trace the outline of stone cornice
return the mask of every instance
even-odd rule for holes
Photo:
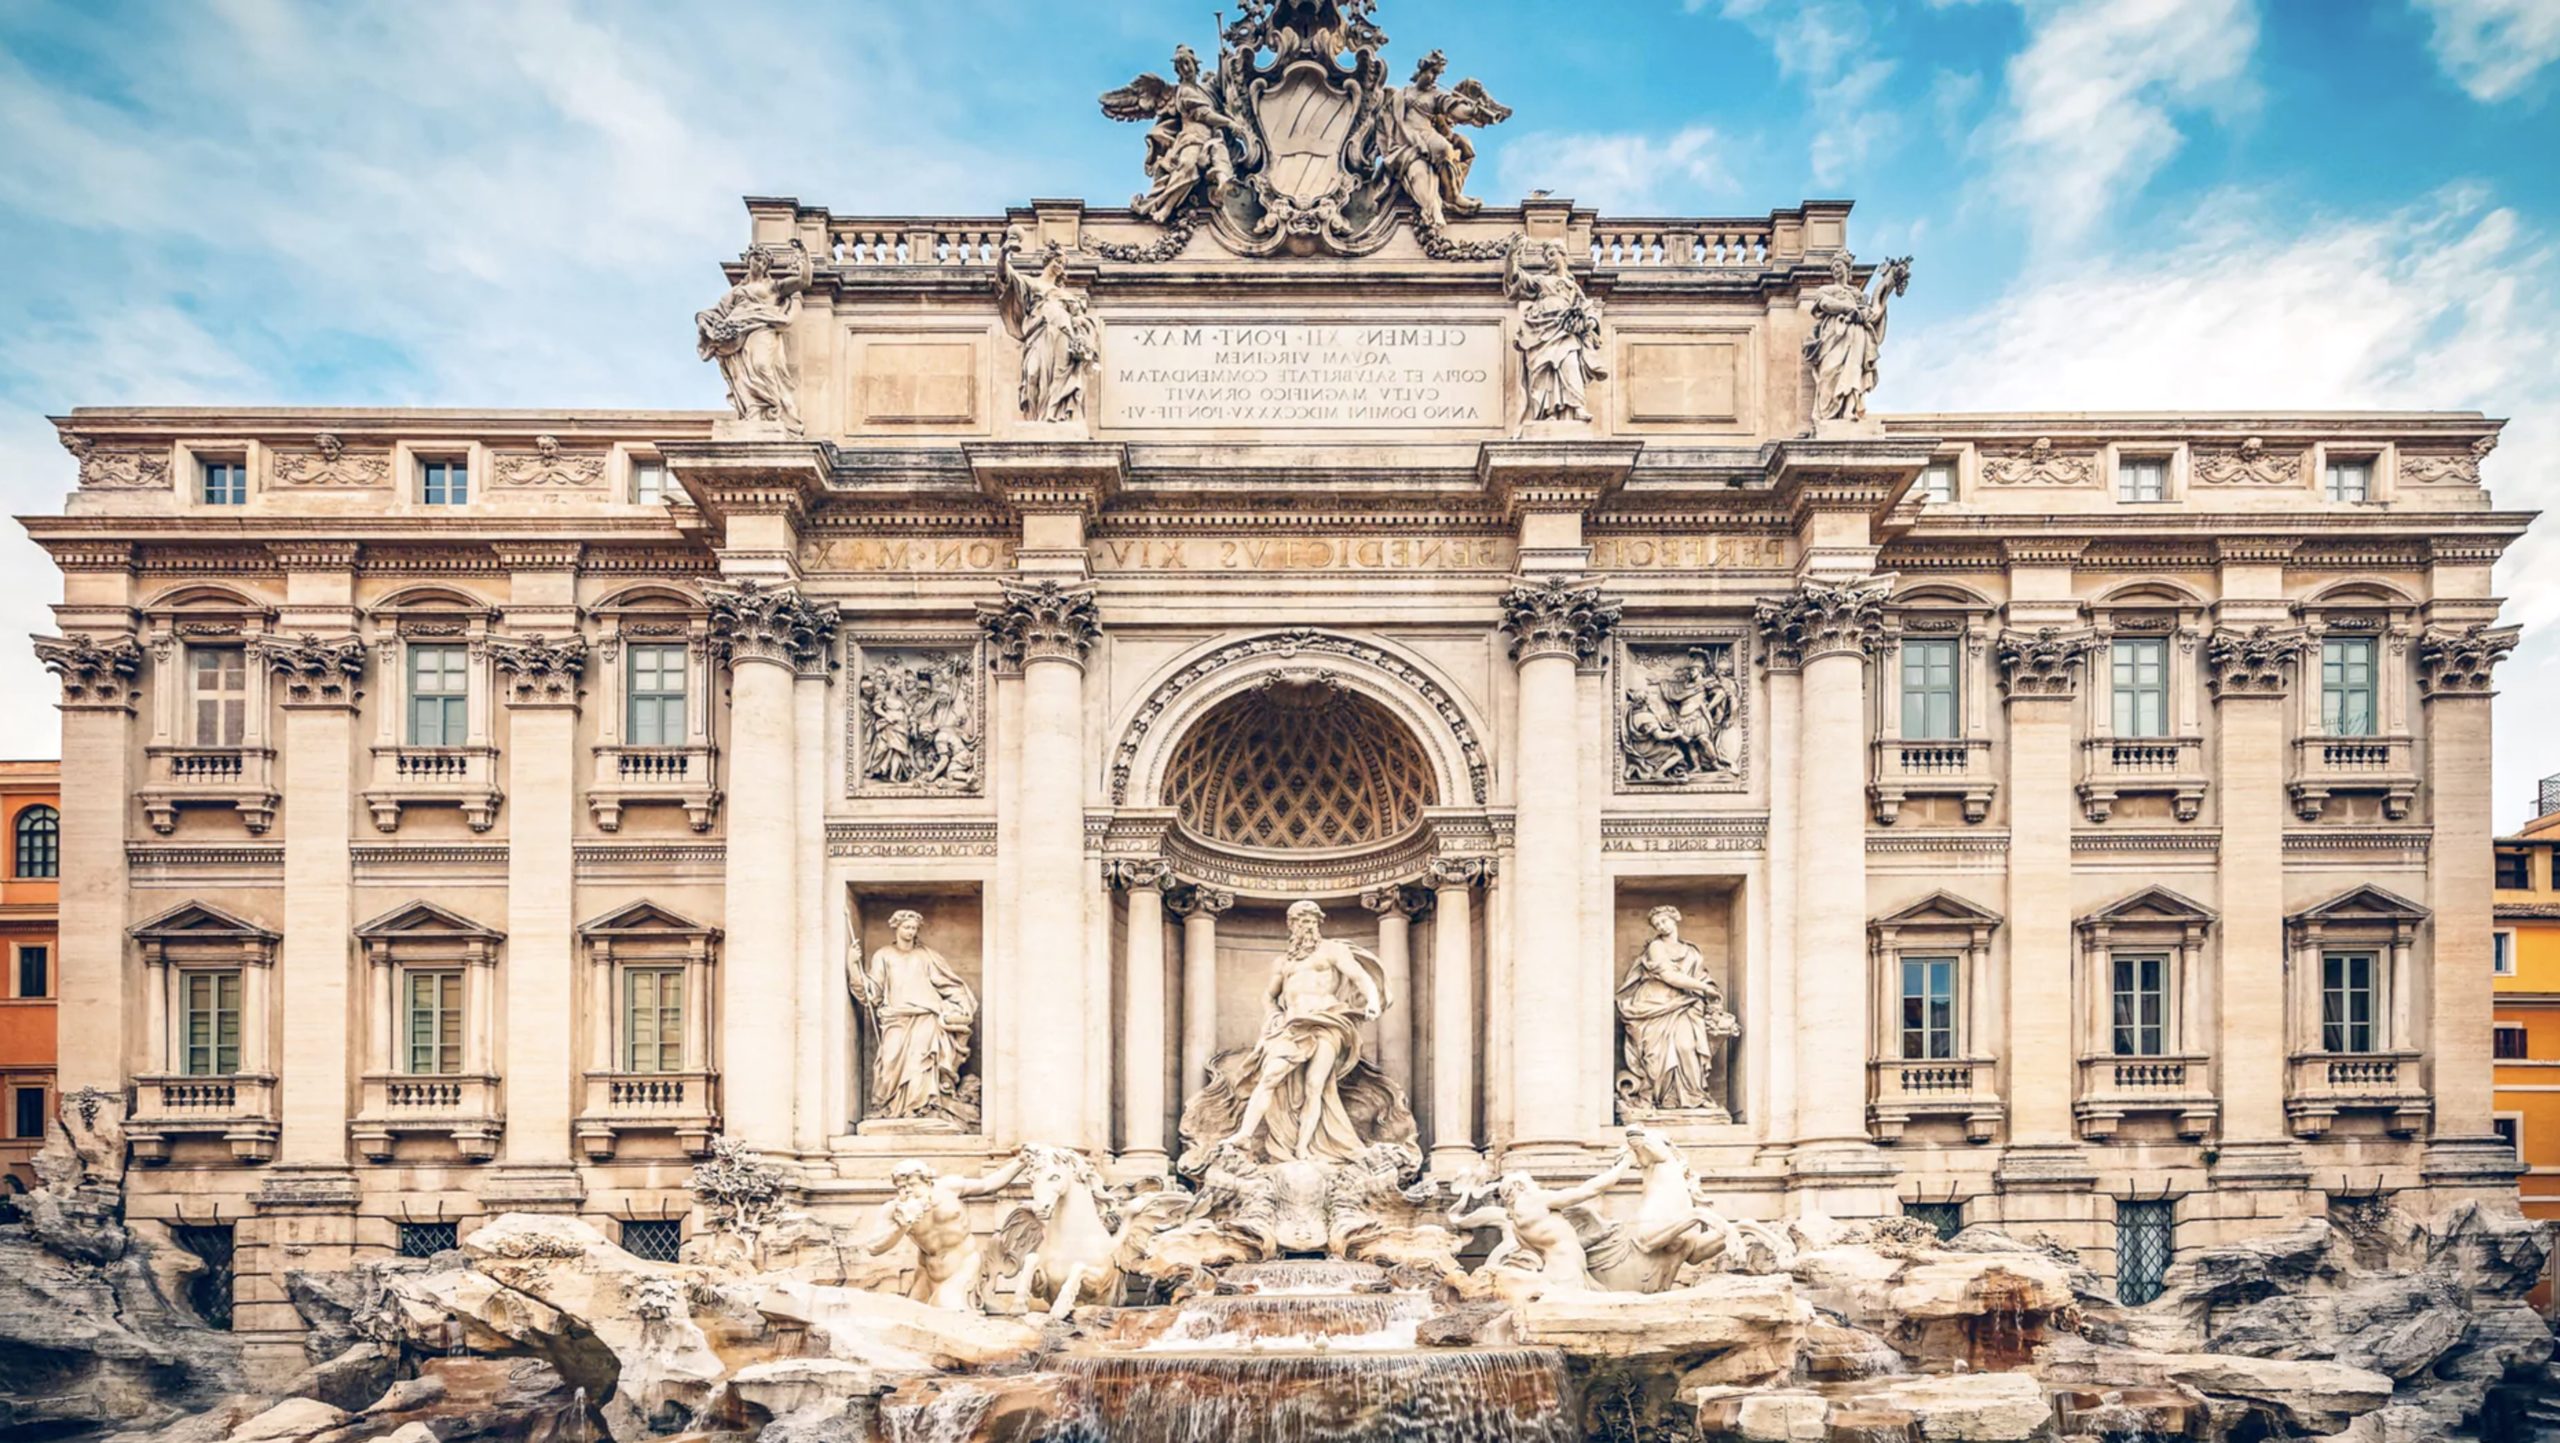
[[[747,516],[782,516],[796,529],[803,524],[825,491],[832,465],[824,443],[804,440],[742,441],[671,441],[658,449],[686,494],[722,534],[731,518]]]
[[[1886,604],[1896,579],[1888,573],[1837,584],[1805,580],[1787,597],[1758,602],[1754,619],[1764,640],[1764,653],[1771,668],[1791,671],[1814,659],[1837,654],[1872,655],[1883,645],[1886,627]]]
[[[346,571],[354,568],[361,554],[361,545],[351,541],[308,540],[270,542],[267,548],[278,566],[288,571]]]
[[[576,571],[586,548],[580,543],[571,541],[540,541],[528,542],[498,541],[491,546],[501,565],[511,571]]]
[[[2282,697],[2289,689],[2292,671],[2309,640],[2300,630],[2281,630],[2261,625],[2244,632],[2228,628],[2215,630],[2204,648],[2209,687],[2216,699]]]
[[[33,648],[41,664],[61,681],[61,708],[66,711],[90,710],[132,712],[135,700],[134,682],[142,667],[143,651],[132,633],[101,637],[82,633],[68,638],[39,636],[33,639]]]
[[[1117,443],[1057,442],[1049,443],[970,443],[962,447],[973,477],[984,497],[1013,514],[1069,514],[1091,518],[1121,489],[1128,476],[1128,448]]]
[[[283,703],[288,709],[353,710],[359,701],[368,648],[361,639],[352,635],[329,637],[307,634],[263,638],[257,645],[258,655],[283,684]]]
[[[831,655],[839,619],[836,604],[809,601],[795,588],[748,581],[706,583],[704,590],[708,626],[719,661],[732,669],[743,660],[768,662],[801,671],[825,664]]]
[[[488,645],[495,668],[508,679],[506,702],[517,709],[576,707],[589,654],[588,643],[580,636],[569,635],[555,638],[542,636],[492,638]]]
[[[1623,487],[1644,448],[1641,442],[1515,440],[1485,442],[1479,450],[1476,476],[1486,496],[1508,522],[1533,513],[1585,514]]]
[[[1582,665],[1597,664],[1622,617],[1622,603],[1605,595],[1597,581],[1552,575],[1541,580],[1517,579],[1501,600],[1503,629],[1512,637],[1511,655],[1520,663],[1547,656],[1562,656]]]
[[[2464,628],[2429,628],[2417,645],[2421,696],[2427,700],[2449,697],[2486,697],[2492,694],[2492,675],[2497,664],[2513,651],[2520,639],[2521,628],[2475,625]]]
[[[2076,695],[2085,658],[2099,641],[2091,632],[2045,627],[2033,631],[2007,630],[2000,633],[1995,650],[2001,688],[2007,700],[2067,699]]]
[[[1002,582],[1002,601],[980,606],[979,619],[1001,665],[1016,670],[1038,661],[1058,661],[1081,667],[1088,651],[1101,637],[1094,588],[1088,585],[1064,585],[1052,579],[1032,583]]]

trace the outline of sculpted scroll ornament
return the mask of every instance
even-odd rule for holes
[[[1794,666],[1832,654],[1872,655],[1883,643],[1885,631],[1885,604],[1895,580],[1891,575],[1878,575],[1842,584],[1807,581],[1786,598],[1758,602],[1754,618],[1768,647],[1772,666]]]
[[[700,358],[718,362],[735,412],[741,420],[778,424],[795,436],[803,430],[796,402],[797,374],[784,337],[799,312],[800,296],[814,281],[814,262],[803,244],[795,239],[786,246],[756,246],[744,254],[745,274],[714,306],[696,314]]]
[[[2308,643],[2300,631],[2281,631],[2261,625],[2244,632],[2229,629],[2217,630],[2207,642],[2205,655],[2209,686],[2217,697],[2282,697],[2288,689],[2291,669]]]
[[[590,653],[586,641],[573,635],[558,638],[540,637],[493,639],[490,643],[492,662],[509,680],[509,703],[518,706],[574,704],[579,694],[579,685]]]
[[[1064,254],[1053,245],[1046,251],[1036,274],[1021,267],[1019,238],[1009,234],[995,271],[1006,326],[1022,347],[1018,401],[1024,420],[1062,422],[1074,420],[1090,406],[1088,388],[1101,359],[1101,322],[1089,312],[1085,291],[1068,283]]]
[[[2493,435],[2479,438],[2467,451],[2459,453],[2402,453],[2399,463],[2399,478],[2403,483],[2423,485],[2450,484],[2479,484],[2482,478],[2481,464],[2495,449],[2498,438]]]
[[[563,455],[558,438],[547,434],[536,436],[534,453],[502,453],[493,458],[493,468],[498,484],[517,487],[551,486],[586,487],[602,483],[606,459],[600,454]]]
[[[2519,644],[2520,628],[2476,625],[2462,629],[2441,628],[2428,631],[2419,642],[2418,657],[2422,695],[2430,698],[2446,696],[2486,696],[2491,693],[2494,668]]]
[[[2076,486],[2093,484],[2096,479],[2096,461],[2092,455],[2058,452],[2050,437],[2039,437],[2025,447],[1985,448],[1981,474],[1989,484],[2000,485]]]
[[[273,454],[272,473],[278,485],[296,487],[372,487],[390,484],[390,459],[387,453],[349,454],[341,437],[324,431],[314,436],[314,449],[307,451],[276,450]]]
[[[1622,618],[1622,603],[1607,597],[1597,583],[1556,576],[1540,581],[1517,581],[1502,598],[1503,628],[1513,636],[1512,655],[1523,662],[1540,656],[1563,655],[1583,665],[1596,661]]]
[[[141,491],[165,489],[171,485],[171,460],[164,450],[101,450],[88,437],[69,435],[62,441],[78,463],[78,486],[85,490],[116,490]]]
[[[62,705],[65,709],[126,708],[134,703],[134,681],[142,667],[143,651],[132,635],[115,635],[103,639],[83,633],[69,638],[35,637],[32,645],[41,664],[61,681]]]
[[[2300,483],[2303,452],[2270,453],[2261,438],[2248,437],[2233,449],[2199,449],[2193,466],[2198,483],[2206,485],[2288,485]]]
[[[1506,259],[1505,294],[1517,304],[1518,331],[1513,343],[1522,356],[1524,421],[1592,420],[1587,404],[1588,383],[1608,376],[1596,358],[1602,351],[1603,306],[1589,297],[1572,273],[1566,248],[1560,243],[1534,241],[1524,236],[1514,239]]]
[[[1018,668],[1032,661],[1055,660],[1081,665],[1087,652],[1100,638],[1096,593],[1090,587],[1068,587],[1050,579],[1034,584],[1002,583],[1002,602],[980,607],[981,624],[1005,666]]]
[[[1867,397],[1878,383],[1880,354],[1885,338],[1891,300],[1906,293],[1911,267],[1910,258],[1889,259],[1871,276],[1872,293],[1855,281],[1855,258],[1843,250],[1831,259],[1831,281],[1806,298],[1814,328],[1804,347],[1814,377],[1815,421],[1857,421],[1865,418]]]
[[[748,580],[706,587],[705,602],[709,629],[719,660],[732,667],[740,660],[767,660],[809,671],[826,663],[838,628],[839,612],[835,603],[809,601],[796,590]]]
[[[362,639],[352,636],[326,638],[307,633],[295,638],[271,637],[258,643],[258,653],[283,686],[286,706],[353,707],[359,696],[358,688],[365,670],[367,649]]]

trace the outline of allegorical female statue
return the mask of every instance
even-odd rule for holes
[[[778,422],[797,434],[802,426],[796,404],[796,371],[786,347],[785,333],[799,312],[800,296],[814,280],[814,266],[806,248],[796,239],[786,247],[755,246],[746,253],[746,274],[716,305],[696,314],[699,356],[718,362],[735,412],[742,420]]]
[[[1675,907],[1658,906],[1647,915],[1654,934],[1634,958],[1616,997],[1622,1024],[1623,1063],[1617,1085],[1623,1106],[1646,1111],[1703,1111],[1717,1107],[1712,1093],[1713,1043],[1739,1034],[1738,1021],[1724,1008],[1722,989],[1705,971],[1701,949],[1678,936],[1682,915]]]
[[[996,268],[1004,318],[1011,334],[1023,344],[1019,396],[1021,413],[1026,419],[1051,422],[1073,420],[1087,402],[1087,383],[1100,358],[1101,323],[1089,313],[1084,292],[1068,284],[1064,256],[1052,245],[1036,275],[1020,266],[1018,240],[1010,235]]]
[[[1866,416],[1866,397],[1878,383],[1878,361],[1885,336],[1890,300],[1906,292],[1910,270],[1909,258],[1890,259],[1874,273],[1872,296],[1854,282],[1854,257],[1843,251],[1832,258],[1830,282],[1812,292],[1807,303],[1815,320],[1813,332],[1806,342],[1806,354],[1813,371],[1815,394],[1814,417],[1817,421],[1860,420]]]
[[[920,944],[921,916],[903,909],[890,917],[891,942],[850,967],[850,991],[871,1025],[868,1115],[875,1118],[940,1120],[968,1127],[976,1123],[976,1108],[962,1092],[961,1071],[968,1058],[978,1002],[970,988],[935,950]]]
[[[1506,263],[1506,295],[1518,303],[1516,347],[1522,354],[1524,371],[1524,416],[1526,420],[1593,419],[1587,405],[1588,382],[1608,376],[1597,360],[1601,343],[1602,307],[1589,298],[1570,270],[1566,248],[1557,242],[1539,242],[1523,237],[1513,244]]]
[[[1374,953],[1322,936],[1323,909],[1312,901],[1299,901],[1287,913],[1291,945],[1275,962],[1268,994],[1269,1013],[1255,1046],[1215,1058],[1211,1080],[1187,1107],[1181,1130],[1190,1146],[1182,1170],[1196,1175],[1220,1144],[1234,1144],[1265,1162],[1353,1163],[1372,1143],[1416,1141],[1413,1119],[1393,1085],[1361,1056],[1359,1026],[1380,1016],[1388,1007],[1383,965]]]

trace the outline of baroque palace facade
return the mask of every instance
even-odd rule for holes
[[[1896,1212],[2051,1229],[2104,1273],[2332,1208],[2513,1194],[2514,1158],[2492,1130],[2489,737],[2497,556],[2526,526],[2481,487],[2499,423],[2471,414],[1867,414],[1890,307],[1913,268],[1853,261],[1846,203],[1729,219],[1607,219],[1559,198],[1491,208],[1466,199],[1463,130],[1507,115],[1477,84],[1386,86],[1371,151],[1294,133],[1374,57],[1340,33],[1230,39],[1213,81],[1191,60],[1105,100],[1153,129],[1148,190],[1129,210],[1044,201],[986,218],[858,218],[752,198],[750,244],[699,329],[733,399],[728,412],[80,409],[58,423],[80,479],[62,512],[25,522],[64,573],[57,635],[37,647],[63,684],[61,1078],[66,1114],[123,1130],[129,1211],[236,1244],[240,1329],[289,1338],[281,1274],[439,1242],[441,1225],[502,1209],[573,1210],[663,1248],[690,1163],[723,1133],[790,1164],[812,1208],[850,1221],[905,1159],[982,1173],[1026,1140],[1074,1144],[1131,1178],[1199,1164],[1181,1116],[1224,1055],[1253,1045],[1305,899],[1372,964],[1381,995],[1355,1049],[1408,1102],[1432,1174],[1597,1172],[1633,1121],[1672,1135],[1734,1216]],[[1308,101],[1296,123],[1240,103],[1277,85]]]

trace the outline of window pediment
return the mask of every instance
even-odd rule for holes
[[[1870,931],[1885,936],[1895,932],[1933,929],[1987,932],[2000,926],[2004,919],[1997,913],[1945,890],[1939,890],[1898,911],[1876,917],[1870,921]]]
[[[2078,919],[2076,925],[2083,929],[2125,929],[2150,926],[2184,928],[2209,926],[2219,918],[2213,910],[2166,887],[2151,885]]]
[[[420,901],[410,903],[355,929],[355,935],[369,941],[501,941],[504,935],[439,906]]]
[[[2373,923],[2386,924],[2414,924],[2426,920],[2430,914],[2426,908],[2379,887],[2366,884],[2293,914],[2287,920],[2292,925]]]
[[[717,938],[718,929],[707,926],[652,902],[642,901],[629,904],[583,924],[578,930],[581,937],[587,939],[637,938],[647,937]]]
[[[137,941],[165,943],[178,942],[244,942],[272,945],[280,941],[279,934],[221,910],[199,902],[188,902],[135,926],[130,933]]]

